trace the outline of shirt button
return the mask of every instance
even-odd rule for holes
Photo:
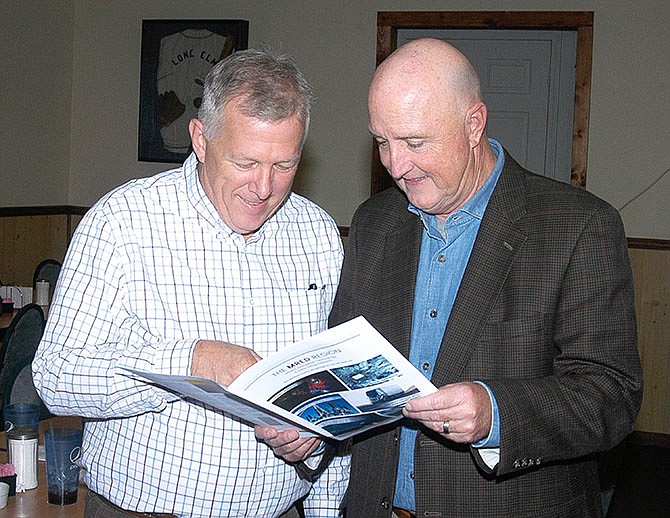
[[[434,310],[431,310],[429,314],[431,318],[435,318],[437,315],[437,310],[433,309]]]
[[[441,263],[444,263],[446,260],[446,258],[444,254],[443,254],[438,257],[438,261]]]
[[[414,471],[411,471],[410,474],[410,478],[412,479],[416,478],[415,477]]]
[[[254,305],[254,301],[253,299],[249,299],[248,304],[249,306],[253,306]]]
[[[424,371],[428,371],[430,368],[430,364],[429,362],[425,362],[422,364],[422,368]]]

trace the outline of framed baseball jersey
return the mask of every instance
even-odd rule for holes
[[[182,163],[191,151],[188,122],[197,115],[201,101],[205,76],[216,63],[237,50],[246,49],[248,44],[248,20],[142,20],[142,28],[138,160],[145,161]]]

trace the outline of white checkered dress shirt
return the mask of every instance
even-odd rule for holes
[[[294,193],[271,219],[247,241],[224,224],[199,183],[195,158],[192,154],[181,168],[124,184],[101,199],[82,219],[67,254],[49,314],[47,328],[33,364],[35,386],[53,413],[86,416],[82,462],[88,487],[124,509],[172,513],[183,516],[242,517],[273,517],[282,513],[304,494],[307,517],[335,516],[348,481],[348,457],[338,457],[313,485],[299,478],[294,468],[275,457],[270,449],[255,439],[253,427],[231,417],[176,398],[172,395],[121,374],[124,367],[181,375],[189,375],[193,347],[198,339],[220,340],[250,347],[263,357],[324,329],[338,282],[343,249],[336,225],[322,209]]]

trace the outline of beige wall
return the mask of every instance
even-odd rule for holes
[[[592,102],[587,187],[619,208],[643,190],[669,167],[670,113],[670,33],[666,28],[670,7],[666,0],[533,0],[416,0],[412,2],[393,0],[286,0],[282,1],[252,0],[203,1],[163,0],[64,0],[48,1],[9,0],[0,22],[1,36],[2,153],[4,170],[0,175],[0,206],[52,204],[90,205],[106,191],[132,177],[147,175],[165,168],[166,164],[137,162],[137,133],[141,19],[207,19],[242,18],[250,21],[250,46],[268,42],[294,55],[314,86],[319,97],[297,189],[327,208],[341,225],[348,225],[354,208],[368,195],[370,152],[365,105],[367,85],[375,65],[376,13],[381,10],[589,10],[595,11]],[[629,236],[670,239],[670,174],[622,212]]]
[[[69,186],[70,133],[72,92],[71,88],[73,67],[72,58],[74,5],[73,0],[3,0],[0,9],[0,172],[0,206],[54,205],[67,203]]]

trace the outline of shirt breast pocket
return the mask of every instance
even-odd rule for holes
[[[284,290],[281,295],[282,299],[280,312],[285,322],[291,322],[296,326],[307,326],[315,332],[323,330],[322,326],[327,319],[330,308],[328,290],[327,286],[313,284],[306,288]]]

